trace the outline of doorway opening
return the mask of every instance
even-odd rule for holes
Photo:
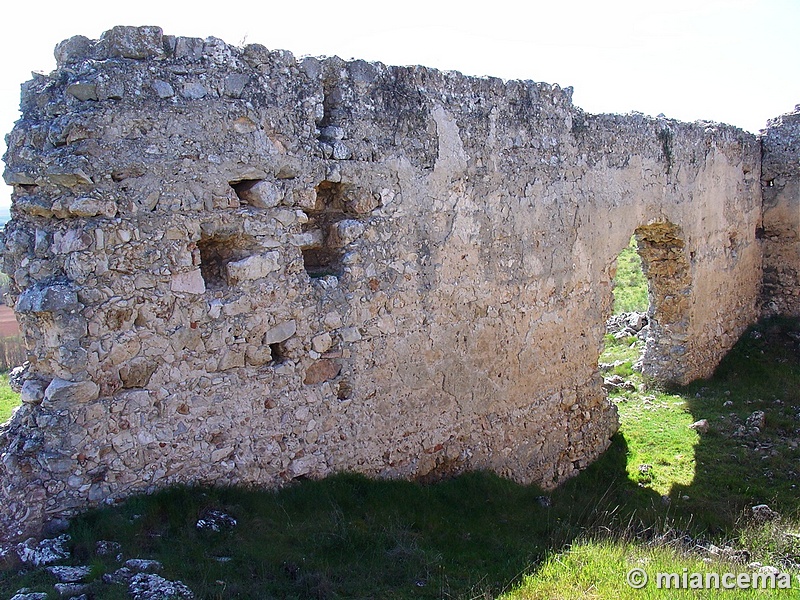
[[[630,239],[628,245],[618,254],[614,268],[613,287],[613,312],[606,322],[606,329],[604,349],[599,358],[599,368],[604,380],[604,386],[610,391],[634,391],[638,388],[632,373],[641,369],[646,340],[649,332],[649,312],[650,298],[648,281],[643,266],[635,233]]]
[[[685,359],[688,327],[691,317],[692,284],[691,252],[687,251],[684,234],[679,227],[669,222],[662,221],[640,226],[608,271],[612,279],[613,309],[610,311],[612,298],[606,298],[607,319],[603,350],[598,361],[598,366],[609,401],[617,407],[621,435],[626,441],[626,471],[630,480],[661,495],[663,502],[668,503],[675,499],[677,493],[691,485],[695,475],[695,445],[697,441],[693,415],[687,410],[686,398],[661,385],[679,381],[687,366]]]
[[[682,383],[693,367],[687,360],[688,329],[691,316],[692,277],[682,229],[669,222],[656,222],[636,228],[632,243],[624,250],[616,265],[614,292],[620,312],[610,318],[620,324],[620,328],[609,332],[617,343],[621,340],[634,342],[631,337],[635,336],[640,344],[644,341],[644,351],[641,359],[631,364],[631,371],[639,371],[649,380],[665,383]],[[643,276],[639,276],[633,249],[634,241],[636,246]],[[644,320],[639,318],[645,303],[641,302],[646,288],[648,301]],[[621,357],[609,361],[609,352],[605,351],[600,361],[604,365],[618,361]],[[611,370],[626,370],[620,364]],[[636,308],[640,310],[624,312],[624,308]]]

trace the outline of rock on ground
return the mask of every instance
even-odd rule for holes
[[[67,546],[71,540],[69,535],[65,534],[56,538],[44,539],[37,543],[35,539],[31,538],[22,543],[18,544],[16,550],[19,557],[22,562],[33,566],[45,566],[68,558],[70,554]]]
[[[193,599],[194,595],[186,585],[179,581],[169,581],[158,575],[145,573],[138,573],[131,578],[128,588],[130,594],[134,600],[162,600]]]

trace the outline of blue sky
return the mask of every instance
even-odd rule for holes
[[[2,8],[5,25],[0,45],[0,130],[8,132],[18,117],[19,85],[34,71],[50,71],[55,66],[51,51],[57,42],[78,33],[93,38],[115,25],[159,25],[169,34],[203,37],[213,35],[233,44],[258,42],[272,49],[288,49],[296,55],[328,55],[376,60],[389,64],[418,64],[480,76],[491,75],[509,79],[529,79],[574,87],[574,103],[591,112],[640,112],[691,121],[701,119],[730,123],[756,133],[768,119],[790,111],[800,102],[800,0],[673,0],[667,3],[644,0],[581,0],[465,2],[411,0],[395,3],[355,0],[289,2],[268,0],[251,3],[197,3],[144,0],[126,3],[45,1]],[[9,205],[10,188],[0,189],[0,207]]]

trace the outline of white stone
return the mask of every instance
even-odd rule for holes
[[[239,282],[260,279],[272,272],[280,270],[279,258],[280,254],[276,251],[271,251],[266,253],[248,257],[241,260],[229,263],[226,268],[227,272],[228,283],[232,285]]]
[[[290,320],[281,323],[272,328],[265,333],[263,343],[268,345],[275,343],[279,343],[284,341],[295,335],[297,328],[295,320]]]
[[[329,233],[329,239],[328,243],[332,246],[337,247],[341,247],[350,244],[361,236],[365,230],[364,226],[359,220],[344,219],[331,226]]]
[[[28,404],[37,404],[41,403],[45,395],[45,386],[44,382],[37,380],[26,380],[21,389],[21,402]]]
[[[200,269],[193,270],[174,274],[172,276],[170,289],[174,292],[182,292],[196,294],[201,294],[206,291],[205,282],[202,276]]]
[[[153,89],[160,99],[164,99],[169,98],[175,95],[174,89],[172,87],[168,82],[161,80],[156,79],[151,85]]]
[[[87,217],[102,216],[112,218],[118,213],[118,207],[115,201],[104,201],[93,198],[83,197],[74,200],[69,204],[68,209],[69,213],[77,217]]]
[[[345,328],[340,330],[340,334],[344,342],[355,342],[361,340],[362,338],[361,334],[358,328],[354,327]]]
[[[283,199],[282,191],[273,182],[262,180],[246,186],[242,185],[236,187],[237,194],[242,202],[256,208],[272,208],[278,206]]]
[[[326,332],[326,333],[317,336],[312,339],[312,347],[314,351],[320,354],[324,353],[331,348],[332,342],[332,338],[330,334]]]
[[[52,566],[45,569],[48,571],[62,583],[77,583],[83,581],[89,574],[91,570],[89,566]]]
[[[188,83],[184,83],[181,94],[184,98],[192,100],[197,100],[202,98],[207,95],[208,91],[206,89],[202,84],[195,82]]]

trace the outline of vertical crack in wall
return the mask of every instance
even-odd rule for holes
[[[344,97],[345,89],[340,79],[341,73],[327,74],[323,80],[323,116],[317,124],[319,129],[318,144],[323,157],[327,159],[344,160],[352,158],[352,151],[343,140],[346,136],[345,126],[348,120]],[[330,65],[331,71],[338,66],[338,60],[334,59],[334,64]]]
[[[661,144],[662,155],[666,163],[666,174],[670,174],[673,164],[673,134],[671,130],[665,127],[663,127],[657,131],[657,136]]]

